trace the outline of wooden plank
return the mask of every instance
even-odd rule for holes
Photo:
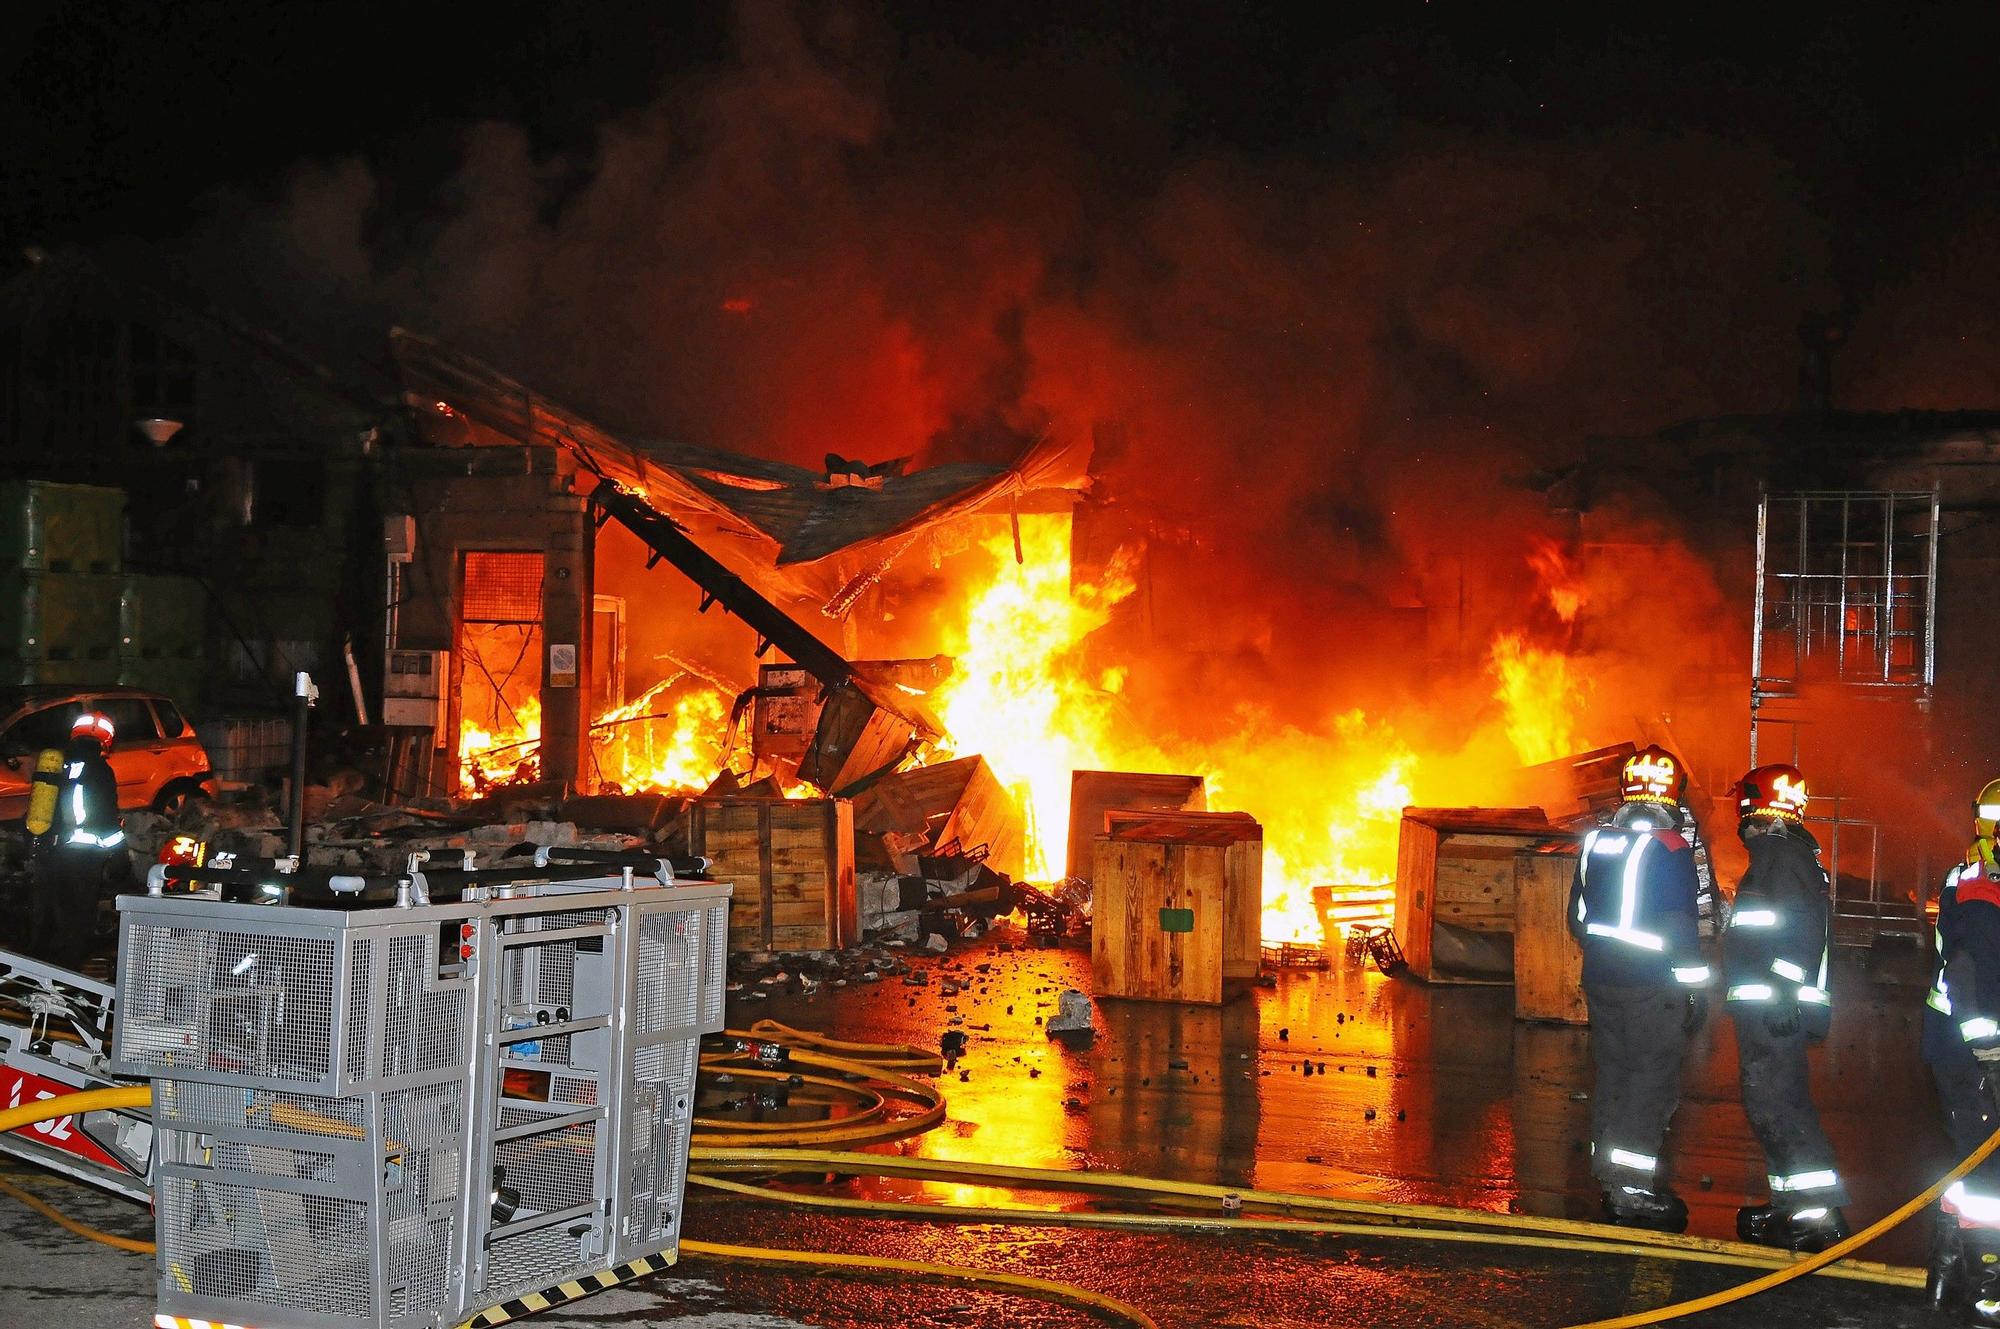
[[[1090,976],[1100,998],[1123,992],[1129,987],[1126,977],[1126,886],[1130,880],[1125,858],[1139,852],[1142,847],[1099,841],[1090,872],[1092,887],[1090,894]]]
[[[1166,843],[1227,845],[1242,839],[1261,835],[1261,827],[1249,814],[1240,812],[1197,812],[1108,809],[1104,812],[1102,833],[1120,840],[1155,840]]]
[[[933,853],[955,843],[962,852],[984,851],[984,861],[998,872],[1017,878],[1022,874],[1025,839],[1020,809],[1012,793],[999,782],[983,758],[975,756],[892,774],[871,783],[854,798],[855,826],[871,834],[918,838],[914,847],[904,844],[897,854]],[[916,865],[906,860],[900,865],[914,871]]]
[[[1101,836],[1094,842],[1093,867],[1096,902],[1092,939],[1093,980],[1098,997],[1219,1004],[1224,996],[1224,955],[1228,925],[1224,903],[1230,852],[1229,847],[1114,840]],[[1194,918],[1192,931],[1170,931],[1163,925],[1162,910],[1189,910]]]
[[[1224,905],[1227,847],[1206,845],[1169,845],[1169,875],[1163,907],[1190,909],[1194,915],[1194,931],[1184,934],[1169,934],[1182,945],[1182,964],[1174,976],[1174,999],[1219,1005],[1223,997],[1225,935],[1227,923]]]
[[[760,804],[757,809],[758,896],[760,901],[761,947],[767,951],[772,950],[773,932],[773,890],[771,856],[772,850],[770,812],[768,805]]]
[[[1403,817],[1434,829],[1458,834],[1484,831],[1499,834],[1561,834],[1560,829],[1552,826],[1541,808],[1411,808],[1404,809]]]
[[[1515,1018],[1585,1025],[1587,1018],[1581,984],[1581,951],[1567,932],[1568,897],[1577,859],[1573,853],[1550,854],[1525,851],[1517,855],[1516,913],[1514,923]]]
[[[1263,843],[1260,832],[1258,839],[1242,839],[1228,846],[1225,855],[1224,931],[1222,972],[1225,980],[1254,980],[1261,964],[1261,940]]]
[[[941,846],[955,841],[967,852],[985,846],[985,862],[997,871],[1017,880],[1024,873],[1025,835],[1022,812],[1013,793],[1004,786],[982,758],[973,758],[969,777],[960,791],[957,803],[936,836],[936,844]]]
[[[1087,875],[1093,868],[1093,840],[1102,830],[1102,814],[1111,809],[1203,810],[1206,806],[1205,782],[1202,776],[1152,773],[1074,770],[1070,804],[1071,817],[1065,873],[1073,877]]]
[[[1427,981],[1431,976],[1432,889],[1439,832],[1406,812],[1400,827],[1394,922],[1394,930],[1412,974]]]

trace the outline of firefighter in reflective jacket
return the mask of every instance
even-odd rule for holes
[[[1810,1097],[1806,1043],[1826,1036],[1830,1022],[1827,968],[1830,911],[1827,876],[1820,864],[1818,845],[1801,820],[1807,801],[1806,780],[1794,767],[1773,764],[1748,772],[1736,787],[1740,835],[1750,857],[1721,946],[1726,1003],[1737,1032],[1741,1101],[1766,1157],[1770,1200],[1738,1210],[1737,1229],[1743,1240],[1798,1251],[1819,1251],[1850,1234],[1840,1207],[1850,1200],[1834,1166],[1833,1153]]]
[[[1680,831],[1678,801],[1686,782],[1680,761],[1661,749],[1650,748],[1629,758],[1621,773],[1622,804],[1609,823],[1585,835],[1569,902],[1568,926],[1583,950],[1583,973],[1596,1075],[1592,1128],[1592,1172],[1605,1187],[1605,1205],[1613,1222],[1676,1232],[1686,1227],[1687,1206],[1663,1181],[1660,1150],[1680,1095],[1682,1064],[1688,1042],[1706,1018],[1708,973],[1698,941],[1697,880],[1693,850]]]
[[[1947,874],[1940,894],[1936,924],[1937,974],[1923,1014],[1922,1055],[1931,1068],[1953,1147],[1960,1155],[1969,1154],[2000,1125],[1995,1096],[2000,1069],[2000,866],[1995,854],[1996,826],[2000,826],[2000,779],[1982,789],[1975,807],[1975,838],[1964,863]],[[1992,1159],[1945,1191],[1933,1238],[1928,1287],[1933,1305],[1941,1307],[1956,1294],[1968,1296],[1977,1322],[2000,1326],[2000,1159]]]
[[[35,900],[30,922],[36,952],[52,962],[76,968],[88,956],[93,938],[99,894],[114,855],[123,855],[124,838],[118,815],[116,779],[107,759],[114,735],[113,723],[100,713],[84,712],[73,721],[69,743],[64,747],[52,818],[37,855]],[[31,796],[30,829],[34,830],[34,804]]]

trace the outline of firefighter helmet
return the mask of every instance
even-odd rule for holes
[[[1976,798],[1974,807],[1975,819],[1975,834],[1977,838],[1989,840],[1994,838],[1996,829],[2000,824],[2000,778],[1986,783]]]
[[[1774,764],[1757,768],[1747,773],[1738,783],[1735,790],[1739,814],[1743,818],[1762,816],[1795,823],[1802,822],[1808,796],[1805,778],[1797,768],[1786,764]]]
[[[1655,745],[1650,745],[1627,758],[1621,770],[1620,791],[1624,801],[1672,804],[1679,802],[1686,788],[1687,776],[1679,759],[1665,749]]]
[[[110,718],[99,712],[83,711],[73,719],[70,730],[70,738],[89,737],[98,742],[107,752],[113,744],[116,728]]]

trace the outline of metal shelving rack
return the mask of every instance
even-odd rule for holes
[[[1813,779],[1813,731],[1827,699],[1868,700],[1929,713],[1935,684],[1937,583],[1940,534],[1938,490],[1840,490],[1763,493],[1758,506],[1749,747],[1752,766],[1783,760],[1806,769],[1821,814],[1808,819],[1822,839],[1834,888],[1836,921],[1869,934],[1917,930],[1921,920],[1909,901],[1890,897],[1882,825],[1852,798]]]

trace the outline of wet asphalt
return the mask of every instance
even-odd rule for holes
[[[848,1038],[934,1046],[950,1028],[968,1033],[968,1052],[946,1076],[948,1122],[903,1149],[931,1157],[1109,1169],[1225,1184],[1593,1218],[1598,1198],[1585,1167],[1590,1069],[1584,1030],[1514,1022],[1509,988],[1430,988],[1354,966],[1291,972],[1219,1009],[1101,1001],[1093,1046],[1077,1051],[1047,1040],[1037,1024],[1064,985],[1089,991],[1087,950],[1032,948],[1003,927],[1000,936],[909,961],[930,973],[928,984],[830,982],[809,998],[790,983],[748,983],[731,1000],[732,1028],[766,1017]],[[713,1241],[839,1251],[968,1264],[1074,1281],[1140,1305],[1162,1326],[1471,1326],[1500,1329],[1570,1326],[1712,1291],[1744,1279],[1745,1272],[1667,1261],[1365,1238],[1254,1238],[1217,1232],[1169,1235],[910,1222],[778,1208],[695,1193],[689,1201],[685,1235]],[[1814,1053],[1815,1095],[1853,1193],[1857,1227],[1921,1189],[1951,1162],[1915,1043],[1924,958],[1913,952],[1845,952],[1836,964],[1834,1034]],[[661,1325],[675,1329],[1088,1324],[1084,1313],[983,1291],[793,1275],[690,1259],[672,1271],[535,1318],[544,1326]],[[0,1324],[135,1325],[150,1319],[150,1263],[70,1236],[0,1196]],[[1736,1099],[1734,1041],[1725,1019],[1703,1031],[1668,1149],[1697,1234],[1730,1237],[1736,1206],[1762,1198],[1763,1164]],[[1694,1326],[1940,1326],[1913,1291],[1818,1279],[1680,1322]],[[24,1184],[99,1226],[143,1236],[146,1218],[122,1203],[38,1174]],[[837,1192],[973,1204],[1044,1201],[978,1186],[852,1182]],[[1924,1234],[1905,1228],[1865,1253],[1898,1264],[1921,1259]]]

